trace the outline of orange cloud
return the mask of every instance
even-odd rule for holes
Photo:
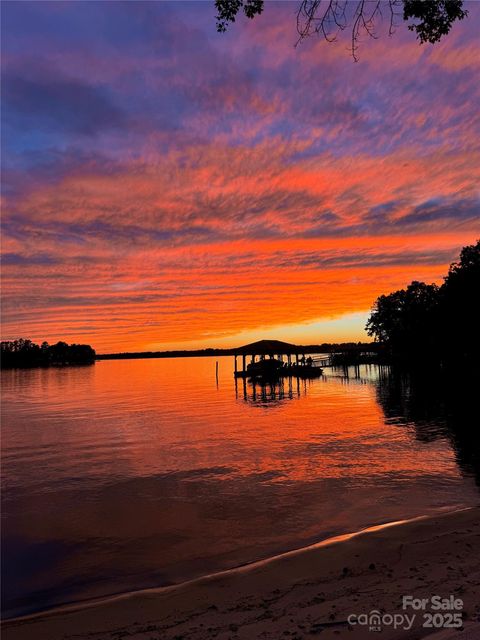
[[[6,87],[14,109],[8,112],[12,137],[2,153],[7,162],[4,204],[3,336],[87,341],[100,351],[134,350],[211,343],[234,344],[244,335],[277,327],[310,340],[312,323],[319,323],[319,343],[335,335],[326,318],[357,318],[344,324],[346,340],[365,338],[362,319],[377,296],[418,279],[439,282],[461,247],[477,239],[479,227],[478,89],[473,81],[479,66],[474,22],[465,22],[437,47],[419,47],[408,32],[399,33],[394,44],[384,38],[364,44],[359,65],[316,38],[292,52],[294,34],[282,8],[273,13],[268,5],[268,18],[246,24],[241,36],[229,40],[213,38],[199,25],[192,28],[168,19],[157,24],[154,37],[131,26],[131,38],[119,49],[93,31],[71,42],[47,40],[34,33],[18,34],[8,58]],[[149,16],[162,7],[144,5],[141,10]]]

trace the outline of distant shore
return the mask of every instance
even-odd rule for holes
[[[234,348],[223,349],[219,348],[204,348],[206,349],[188,350],[177,350],[115,353],[105,354],[96,354],[96,360],[159,358],[198,357],[227,356],[233,356],[240,351]],[[298,345],[299,353],[311,354],[318,353],[334,353],[338,352],[353,353],[361,351],[369,351],[373,352],[379,350],[379,343],[362,343],[325,343],[318,345]]]
[[[41,638],[56,640],[98,638],[109,640],[127,637],[131,640],[208,640],[212,638],[240,640],[289,638],[299,640],[321,634],[321,638],[372,638],[372,632],[360,616],[376,611],[380,613],[382,628],[380,638],[410,640],[428,637],[439,639],[480,637],[480,506],[413,520],[388,524],[333,539],[247,566],[194,580],[177,586],[141,591],[9,621],[2,626],[5,640],[31,640]],[[461,628],[443,628],[449,611],[441,610],[442,621],[437,616],[434,626],[423,626],[425,613],[430,611],[432,595],[454,603],[462,619]],[[426,610],[402,609],[403,596],[428,599]],[[390,621],[395,614],[416,616],[410,628],[406,619],[395,628]]]

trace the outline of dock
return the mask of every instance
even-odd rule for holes
[[[306,356],[301,347],[278,340],[262,340],[234,349],[234,378],[272,377],[281,378],[293,377],[307,379],[321,377],[322,369],[319,363],[320,359],[315,359]]]

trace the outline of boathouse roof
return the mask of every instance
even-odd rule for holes
[[[246,355],[294,354],[303,352],[304,348],[293,344],[277,340],[260,340],[234,349],[234,354]]]

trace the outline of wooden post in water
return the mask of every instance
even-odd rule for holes
[[[217,360],[216,363],[216,381],[218,387],[218,378],[219,364]]]
[[[234,371],[236,375],[237,372],[237,356],[235,353],[234,360]]]
[[[243,368],[244,373],[246,370],[246,356],[247,355],[243,354],[242,358]]]

